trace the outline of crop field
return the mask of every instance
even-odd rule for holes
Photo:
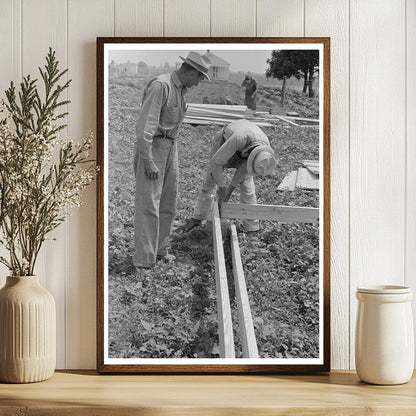
[[[131,76],[109,79],[109,182],[108,186],[109,268],[109,357],[114,358],[215,358],[219,356],[216,305],[214,258],[211,231],[209,227],[199,227],[188,233],[181,232],[181,225],[191,216],[208,160],[212,136],[221,126],[200,126],[182,125],[178,143],[180,170],[178,205],[170,251],[178,258],[171,265],[159,261],[153,270],[139,271],[132,265],[134,201],[133,150],[135,140],[135,122],[146,79]],[[319,230],[317,225],[261,222],[261,230],[255,237],[244,234],[241,224],[237,221],[241,253],[260,357],[265,358],[317,358],[319,353]],[[287,173],[299,167],[301,159],[319,159],[319,134],[317,129],[300,128],[279,122],[270,127],[263,128],[276,152],[278,165],[274,175],[268,178],[255,178],[258,203],[265,204],[318,207],[319,203],[319,191],[277,191],[277,187]],[[318,117],[318,100],[304,96],[297,91],[289,91],[287,105],[280,107],[280,92],[275,88],[260,87],[258,105],[272,107],[272,112],[283,114],[287,111],[297,111],[301,117]],[[243,93],[236,83],[229,82],[203,83],[189,91],[186,101],[202,103],[203,97],[214,98],[223,94],[238,104],[243,104]],[[231,267],[228,271],[230,295],[234,323],[238,323]],[[238,329],[234,327],[237,357],[242,357]],[[225,244],[227,265],[232,266],[230,248]],[[237,190],[230,201],[238,202]]]

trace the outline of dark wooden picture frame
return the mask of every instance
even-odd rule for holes
[[[97,182],[97,370],[101,373],[132,373],[201,374],[218,373],[225,374],[240,373],[247,374],[325,372],[330,371],[330,38],[315,38],[97,38],[97,163],[100,167]],[[242,204],[227,203],[222,205],[220,218],[217,204],[213,208],[213,232],[217,294],[217,306],[219,341],[219,348],[223,357],[230,357],[225,350],[232,348],[227,341],[227,331],[232,335],[232,326],[222,314],[228,314],[229,301],[226,283],[227,277],[224,265],[220,220],[225,218],[232,219],[256,218],[265,220],[315,222],[319,223],[319,359],[290,360],[274,359],[209,358],[201,361],[196,358],[183,358],[171,361],[167,359],[142,359],[138,357],[116,360],[108,358],[108,285],[108,173],[108,128],[106,124],[109,118],[108,89],[109,66],[108,49],[115,48],[119,45],[136,45],[139,51],[143,44],[153,44],[159,48],[165,44],[175,44],[185,54],[192,50],[201,50],[196,45],[203,45],[216,50],[220,45],[238,44],[242,45],[243,50],[266,45],[265,49],[278,50],[286,44],[288,49],[302,49],[306,47],[320,49],[319,81],[319,153],[320,157],[319,170],[319,208],[309,210],[303,206],[297,213],[290,209],[286,212],[286,207],[265,205],[255,210]],[[235,225],[232,225],[231,247],[236,288],[243,274]],[[243,278],[243,287],[236,290],[235,296],[239,298],[239,322],[243,320],[247,312],[244,306],[248,301]],[[252,346],[250,333],[253,329],[252,324],[240,329],[246,340],[241,342],[246,357],[251,357],[250,352]],[[301,128],[302,118],[293,119],[285,116],[280,119],[289,128]],[[133,166],[133,152],[132,159],[124,162]]]

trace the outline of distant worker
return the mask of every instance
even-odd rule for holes
[[[144,91],[141,109],[136,125],[136,139],[134,159],[134,170],[136,182],[135,205],[135,249],[132,263],[138,268],[151,268],[157,260],[171,261],[175,259],[168,251],[168,244],[172,225],[175,214],[178,182],[178,167],[177,144],[178,133],[186,111],[186,103],[184,97],[188,89],[199,84],[205,77],[209,81],[208,75],[209,63],[198,53],[191,50],[186,58],[179,57],[184,61],[180,68],[169,74],[160,75],[152,79],[147,85]]]
[[[205,179],[199,194],[193,217],[187,221],[184,227],[185,232],[189,231],[195,227],[201,225],[202,221],[207,219],[209,213],[216,188],[218,187],[218,203],[227,202],[235,188],[240,187],[240,203],[257,204],[253,175],[266,176],[272,174],[276,166],[274,152],[265,133],[255,124],[249,121],[242,119],[230,123],[213,136],[210,159]],[[247,220],[242,222],[247,232],[259,231],[259,220]],[[223,172],[227,168],[232,168],[236,170],[229,186],[227,188]]]
[[[244,102],[247,107],[252,110],[256,110],[256,103],[257,87],[257,83],[252,77],[250,73],[245,74],[245,78],[242,83],[241,87],[246,89],[245,90],[245,100]]]

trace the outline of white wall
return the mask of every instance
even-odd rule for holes
[[[411,285],[416,290],[416,97],[416,60],[416,0],[96,0],[0,0],[0,91],[4,91],[11,80],[20,81],[22,74],[33,73],[43,60],[49,45],[55,49],[63,67],[67,66],[72,83],[68,93],[70,115],[66,132],[72,139],[79,139],[90,130],[95,130],[95,41],[97,36],[331,36],[331,44],[331,288],[332,368],[354,368],[354,331],[356,311],[355,289],[359,284],[392,283]],[[55,296],[58,313],[58,368],[95,368],[95,260],[95,186],[91,186],[85,194],[83,206],[54,235],[58,240],[46,244],[39,261],[37,273],[44,284]],[[7,271],[3,268],[0,272],[2,284]]]

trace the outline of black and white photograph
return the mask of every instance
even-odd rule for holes
[[[182,371],[274,372],[329,368],[329,127],[329,69],[325,64],[329,47],[324,40],[317,38],[245,41],[185,40],[98,38],[98,156],[100,162],[98,201],[98,360],[101,371]]]

